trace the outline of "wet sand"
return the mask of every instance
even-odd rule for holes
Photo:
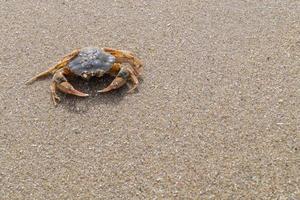
[[[290,200],[299,199],[299,126],[300,2],[295,0],[278,1],[274,0],[262,1],[217,0],[203,1],[192,0],[154,1],[86,0],[66,1],[2,0],[0,4],[0,133],[0,199],[271,199]],[[137,93],[126,95],[127,88],[107,94],[97,94],[96,91],[106,86],[111,79],[94,79],[89,82],[71,80],[76,87],[92,95],[88,98],[80,98],[59,94],[63,101],[55,108],[50,99],[50,78],[25,86],[25,81],[57,62],[59,58],[77,48],[86,46],[109,47],[130,50],[145,62],[143,77]]]

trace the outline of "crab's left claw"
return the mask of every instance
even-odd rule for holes
[[[103,89],[98,91],[99,92],[101,93],[108,92],[115,89],[119,88],[125,84],[127,80],[121,77],[116,77],[110,85]]]
[[[138,79],[134,72],[133,68],[130,66],[125,66],[123,67],[122,67],[116,77],[111,84],[107,87],[99,91],[98,92],[102,93],[111,91],[112,90],[119,88],[125,84],[128,80],[131,80],[133,83],[133,87],[127,92],[132,92],[137,86],[139,82],[138,83]]]

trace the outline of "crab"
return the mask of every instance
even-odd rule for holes
[[[136,89],[139,83],[139,78],[143,68],[142,62],[129,51],[120,50],[109,48],[105,48],[85,47],[87,48],[76,49],[69,54],[63,57],[57,64],[45,71],[40,73],[29,80],[26,84],[30,84],[42,77],[53,75],[50,87],[52,100],[55,106],[61,100],[57,94],[57,90],[61,91],[61,92],[82,97],[86,97],[90,95],[76,89],[68,82],[67,77],[70,75],[74,75],[82,78],[88,81],[92,77],[102,77],[105,73],[116,78],[105,88],[97,92],[103,93],[122,87],[129,79],[132,83],[132,87],[127,91],[130,93]],[[127,65],[123,64],[127,63]]]

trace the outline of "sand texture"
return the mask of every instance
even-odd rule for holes
[[[0,0],[0,184],[0,200],[21,199],[230,199],[262,199],[293,200],[300,199],[299,131],[300,39],[300,0],[295,0],[104,0]],[[71,80],[75,87],[92,95],[86,99],[60,94],[62,101],[56,108],[51,102],[49,89],[51,77],[28,86],[24,85],[25,81],[54,64],[64,55],[76,48],[86,46],[109,47],[130,50],[145,62],[143,78],[137,92],[128,95],[126,87],[111,93],[99,94],[95,91],[105,87],[112,80],[108,77],[89,81]]]

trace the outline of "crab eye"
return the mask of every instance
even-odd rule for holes
[[[86,72],[84,72],[83,74],[82,72],[82,77],[85,78],[89,77],[88,76]]]

